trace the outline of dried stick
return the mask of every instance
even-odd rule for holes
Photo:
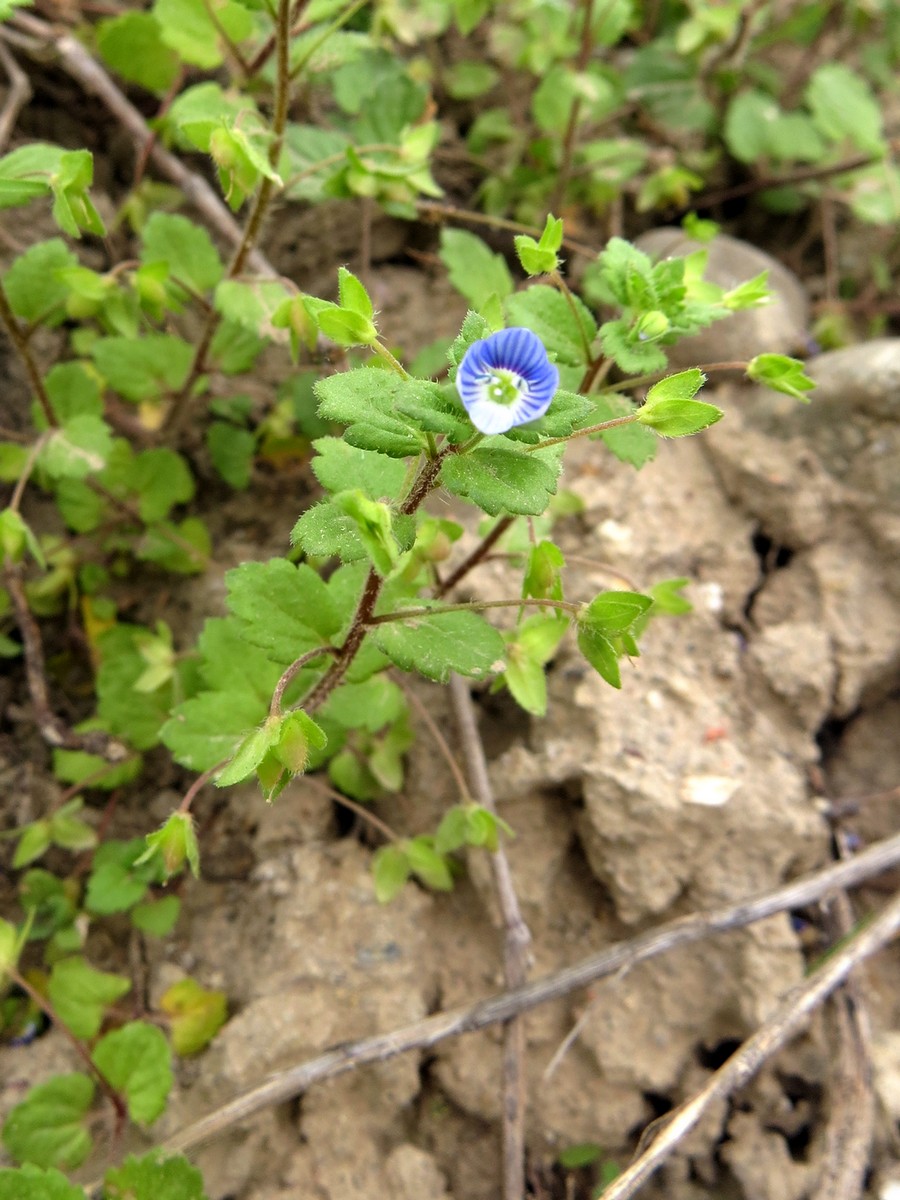
[[[827,1126],[825,1160],[812,1200],[858,1200],[863,1192],[875,1130],[876,1108],[870,1047],[870,1027],[863,992],[855,980],[851,980],[835,992],[829,1004],[832,1029],[837,1051],[830,1087],[831,1109]],[[854,923],[853,911],[846,891],[841,890],[833,898],[827,910],[827,921],[832,944],[838,944],[852,934]],[[850,856],[845,834],[837,829],[835,838],[839,856],[846,861]]]
[[[47,50],[52,52],[62,69],[76,81],[87,93],[96,95],[131,136],[139,154],[146,153],[160,173],[178,186],[212,229],[229,244],[239,247],[243,239],[243,232],[212,187],[203,177],[188,169],[182,161],[159,144],[142,115],[130,102],[103,68],[71,33],[59,33],[51,24],[17,9],[9,23],[40,43],[22,43],[28,52],[45,56]],[[267,277],[274,277],[277,273],[262,253],[254,249],[248,257],[248,262],[256,272]]]
[[[505,1023],[503,1050],[503,1122],[504,1200],[523,1200],[525,1183],[525,1119],[526,1097],[525,1056],[526,1052],[524,1019],[519,1015]],[[529,961],[530,933],[521,913],[505,849],[501,841],[491,859],[495,884],[504,927],[504,977],[507,988],[514,989],[525,983]],[[468,685],[459,675],[451,675],[450,693],[461,736],[473,793],[483,807],[496,816],[496,807],[488,773],[487,764]]]
[[[807,983],[788,994],[765,1023],[725,1063],[694,1098],[667,1116],[650,1143],[639,1156],[602,1194],[602,1200],[630,1200],[698,1122],[711,1103],[728,1097],[748,1082],[758,1070],[794,1036],[808,1016],[837,988],[843,984],[853,969],[882,948],[900,931],[900,892],[877,917],[858,931],[840,950],[835,951],[811,977]]]
[[[9,81],[9,91],[0,116],[0,151],[7,145],[19,113],[28,102],[32,93],[29,80],[5,45],[0,41],[0,64],[5,72]]]
[[[54,747],[82,750],[102,757],[112,763],[124,761],[131,754],[127,747],[109,734],[101,731],[78,733],[71,729],[52,711],[47,684],[44,653],[39,628],[30,610],[24,588],[21,566],[8,561],[3,567],[3,582],[9,594],[16,619],[22,638],[27,682],[39,732],[47,744]]]
[[[402,1053],[429,1048],[448,1038],[480,1030],[552,1001],[682,945],[691,944],[718,933],[741,928],[785,911],[805,907],[842,888],[851,888],[876,875],[900,864],[900,833],[868,848],[851,860],[835,864],[774,891],[718,910],[684,917],[603,950],[578,963],[475,1004],[436,1015],[398,1029],[334,1047],[315,1058],[279,1072],[174,1135],[159,1148],[165,1154],[183,1153],[270,1106],[298,1097],[316,1083],[337,1076],[364,1065],[385,1061]],[[88,1192],[98,1191],[101,1185],[95,1182]]]

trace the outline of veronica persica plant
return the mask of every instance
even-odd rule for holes
[[[525,328],[507,328],[473,343],[467,351],[458,369],[456,384],[459,394],[473,424],[483,434],[501,434],[516,426],[538,419],[546,412],[559,386],[559,371],[549,360],[545,348],[536,334]]]

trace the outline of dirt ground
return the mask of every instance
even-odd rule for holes
[[[693,613],[653,623],[620,693],[606,687],[567,641],[550,668],[551,706],[546,721],[531,721],[505,697],[476,697],[500,812],[516,832],[507,852],[533,940],[534,977],[672,917],[737,901],[830,861],[836,828],[851,846],[864,846],[898,828],[900,701],[900,339],[887,338],[812,358],[818,389],[810,408],[738,383],[710,389],[727,418],[699,438],[661,444],[657,459],[637,474],[591,442],[572,446],[565,481],[585,507],[557,527],[568,563],[567,596],[585,600],[602,588],[687,575]],[[410,886],[387,908],[372,896],[370,838],[302,779],[268,809],[252,787],[202,797],[198,807],[204,878],[184,888],[185,916],[164,943],[132,943],[125,961],[153,999],[185,973],[228,993],[231,1019],[201,1058],[181,1064],[170,1110],[151,1132],[157,1142],[266,1076],[328,1047],[488,995],[502,987],[501,938],[486,859],[473,853],[467,877],[446,897]],[[553,1165],[566,1146],[596,1142],[604,1161],[627,1164],[642,1126],[692,1095],[826,949],[823,914],[795,912],[669,954],[528,1016],[529,1171],[534,1197],[587,1198],[594,1175]],[[253,1119],[196,1153],[211,1200],[495,1200],[499,1193],[500,1035],[489,1030],[353,1073]],[[732,1102],[715,1108],[641,1195],[654,1200],[794,1200],[818,1195],[829,1122],[842,1095],[833,1016],[826,1010]],[[464,308],[436,265],[411,260],[407,247],[433,244],[433,230],[378,225],[370,283],[388,333],[407,351],[457,330]],[[900,958],[895,948],[864,968],[857,987],[869,1017],[878,1111],[868,1196],[888,1200],[900,1190]],[[236,562],[286,552],[289,529],[309,495],[306,480],[292,497],[263,486],[225,505],[212,577],[177,585],[174,593],[185,630],[221,610],[221,573]],[[55,796],[48,755],[30,728],[21,670],[13,663],[0,692],[0,785],[4,828],[40,812]],[[456,797],[425,724],[419,719],[405,790],[375,806],[391,826],[412,833],[431,830]],[[26,1047],[0,1047],[0,1108],[5,1112],[31,1083],[73,1064],[63,1039],[51,1033]],[[184,779],[159,756],[139,789],[119,800],[113,834],[145,832],[177,805]],[[299,272],[310,240],[283,219],[269,248],[280,269]],[[502,595],[509,566],[496,558],[465,581],[472,597]],[[340,258],[302,267],[320,279],[354,257],[355,214],[335,216],[344,236]],[[452,740],[452,714],[444,691],[420,682],[415,694]],[[884,877],[852,898],[857,917],[876,907],[898,880]],[[746,355],[777,347],[781,325],[744,329]],[[123,947],[99,931],[90,946],[94,961],[123,968]],[[167,591],[144,617],[170,616],[175,602]],[[2,892],[5,915],[14,910],[8,878]],[[577,1034],[561,1057],[555,1054],[577,1023]]]

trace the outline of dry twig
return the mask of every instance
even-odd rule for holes
[[[831,1032],[837,1047],[830,1088],[831,1110],[826,1131],[825,1159],[813,1200],[858,1200],[863,1193],[875,1129],[876,1107],[870,1051],[870,1029],[863,993],[856,980],[850,980],[831,997],[826,1015],[830,1017]],[[831,942],[837,945],[852,934],[854,923],[853,911],[846,891],[840,890],[825,909]],[[840,857],[845,860],[850,858],[845,835],[838,830],[835,836]]]
[[[130,102],[102,67],[75,37],[30,14],[17,10],[9,23],[28,37],[15,39],[27,52],[44,60],[49,52],[58,62],[62,69],[88,93],[97,96],[133,139],[139,155],[146,153],[162,175],[178,186],[212,229],[235,248],[242,244],[244,233],[209,183],[201,176],[188,169],[182,161],[159,144],[142,115]],[[262,253],[254,249],[248,257],[248,264],[259,274],[273,278],[277,273]]]
[[[517,1016],[505,1022],[503,1053],[503,1147],[505,1200],[521,1200],[524,1195],[526,1079],[525,1070],[525,1030],[523,1017]],[[520,909],[505,848],[501,842],[491,860],[504,929],[504,976],[507,987],[513,989],[524,984],[527,974],[531,936]],[[453,675],[450,682],[450,691],[474,795],[483,808],[496,815],[496,807],[468,684],[459,676]]]
[[[44,653],[39,629],[30,609],[25,593],[21,567],[8,561],[3,567],[3,582],[9,594],[16,620],[22,636],[27,683],[39,732],[46,743],[54,747],[82,750],[100,756],[113,763],[124,761],[131,754],[127,747],[109,734],[101,731],[77,733],[66,725],[52,710],[47,684]]]
[[[0,116],[0,150],[6,147],[20,111],[28,102],[32,94],[29,80],[5,45],[0,41],[0,64],[5,72],[9,81],[9,91]]]
[[[785,911],[805,907],[842,888],[850,888],[900,863],[900,833],[873,845],[850,861],[837,863],[777,890],[715,911],[688,916],[607,948],[574,965],[472,1005],[436,1015],[385,1034],[375,1035],[328,1050],[319,1056],[278,1073],[204,1117],[179,1131],[159,1148],[166,1154],[182,1153],[271,1106],[298,1097],[316,1083],[368,1064],[385,1061],[399,1054],[429,1048],[450,1037],[478,1031],[552,1001],[680,946],[703,940],[713,934],[741,928]],[[101,1185],[95,1182],[88,1191],[97,1192]]]
[[[694,1098],[667,1116],[644,1151],[603,1193],[603,1200],[630,1200],[695,1126],[711,1103],[728,1097],[748,1082],[758,1070],[794,1036],[808,1016],[830,995],[846,981],[852,970],[886,945],[900,930],[900,894],[897,894],[882,912],[829,957],[804,985],[788,994],[765,1023],[725,1063]]]

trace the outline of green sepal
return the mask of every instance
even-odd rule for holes
[[[369,499],[361,490],[356,489],[342,492],[333,497],[333,504],[352,520],[369,557],[380,576],[387,576],[399,564],[400,548],[393,531],[391,510],[386,504]]]
[[[166,821],[161,828],[146,837],[147,847],[143,854],[135,861],[135,867],[158,857],[166,880],[179,872],[186,862],[195,878],[199,877],[199,847],[193,820],[190,814],[185,812],[174,812]]]
[[[805,394],[816,386],[814,381],[805,374],[804,365],[800,360],[777,354],[759,354],[749,362],[746,372],[748,378],[769,388],[792,397],[807,404],[811,398]]]

